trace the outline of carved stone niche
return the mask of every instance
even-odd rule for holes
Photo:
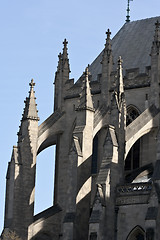
[[[154,229],[152,228],[148,228],[146,231],[146,240],[154,240]]]

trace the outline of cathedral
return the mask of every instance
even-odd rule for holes
[[[18,135],[17,145],[13,147],[12,157],[9,163],[6,179],[6,194],[4,232],[13,231],[23,240],[160,240],[160,234],[160,16],[131,22],[127,21],[113,38],[109,29],[106,33],[105,47],[92,64],[87,66],[80,78],[74,84],[74,79],[70,79],[70,67],[68,55],[68,41],[64,39],[62,52],[58,57],[58,64],[54,84],[54,111],[42,124],[38,124],[39,119],[35,97],[34,87],[35,83],[31,79],[29,95],[26,99]],[[55,164],[54,205],[34,216],[35,186],[36,162],[37,155],[51,145],[56,145]]]

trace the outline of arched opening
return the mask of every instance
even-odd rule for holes
[[[55,161],[55,146],[51,146],[42,151],[37,157],[36,170],[36,174],[35,193],[35,199],[34,214],[36,214],[52,206],[53,206],[54,184]]]
[[[145,233],[143,229],[139,226],[136,226],[130,233],[128,237],[127,236],[127,240],[144,240],[145,238]]]
[[[127,110],[126,123],[127,126],[131,123],[139,116],[139,112],[137,108],[131,105],[132,106],[127,107]]]
[[[140,139],[138,139],[132,147],[129,152],[126,158],[125,163],[125,171],[129,172],[134,170],[140,167]],[[131,123],[139,116],[139,113],[137,109],[133,106],[129,106],[127,109],[126,125],[128,126]]]
[[[133,145],[128,154],[125,161],[125,171],[132,171],[140,167],[140,139],[138,139],[136,143]]]

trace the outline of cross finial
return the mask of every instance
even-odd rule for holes
[[[34,80],[32,78],[31,81],[29,84],[31,87],[32,89],[35,85]]]
[[[68,43],[68,42],[65,37],[63,44],[64,44],[64,47],[66,47]]]
[[[109,40],[110,39],[110,35],[111,35],[110,29],[108,29],[106,33],[107,35],[107,39]]]

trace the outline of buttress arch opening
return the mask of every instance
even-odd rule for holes
[[[35,197],[34,214],[38,214],[39,212],[43,211],[52,206],[53,206],[54,202],[54,197],[55,171],[55,161],[56,149],[56,145],[52,145],[52,146],[46,148],[38,154],[37,159],[36,166],[36,170],[35,189]]]

